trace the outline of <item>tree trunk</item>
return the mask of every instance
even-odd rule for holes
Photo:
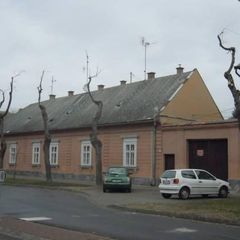
[[[5,154],[7,147],[7,146],[4,134],[4,119],[7,114],[8,114],[10,106],[11,106],[12,99],[13,87],[13,83],[14,77],[11,77],[10,88],[9,95],[9,99],[8,104],[6,110],[2,113],[0,115],[0,135],[1,133],[0,140],[0,169],[3,169],[3,163]],[[5,101],[5,95],[3,91],[1,89],[2,95],[2,101],[0,103],[0,109]],[[16,76],[18,76],[17,74]]]
[[[44,72],[43,70],[38,90],[39,95],[38,100],[38,104],[41,111],[42,118],[44,127],[44,146],[43,144],[44,158],[45,167],[46,181],[48,182],[52,182],[51,166],[50,163],[49,156],[49,152],[51,140],[51,136],[49,132],[48,123],[48,115],[45,106],[41,104],[42,83]]]
[[[92,78],[93,77],[89,77],[89,80],[87,86],[88,93],[92,101],[97,107],[97,111],[92,121],[92,131],[90,135],[90,139],[91,143],[95,150],[96,165],[96,185],[101,185],[102,183],[102,143],[100,139],[98,137],[98,123],[101,117],[102,113],[103,104],[102,101],[98,101],[94,99],[90,91],[90,85]]]
[[[43,148],[44,150],[44,158],[45,166],[46,178],[47,182],[52,182],[51,166],[50,163],[49,156],[49,152],[51,140],[51,138],[45,136]]]

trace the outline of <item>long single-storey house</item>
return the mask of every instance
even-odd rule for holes
[[[129,167],[133,172],[133,182],[141,184],[155,184],[160,175],[166,168],[177,167],[202,167],[208,169],[219,164],[225,169],[222,177],[230,179],[240,179],[239,170],[239,153],[235,151],[235,147],[239,146],[239,134],[236,135],[236,123],[224,123],[223,118],[201,77],[197,69],[185,73],[182,67],[178,67],[175,74],[156,78],[154,73],[149,73],[147,80],[130,83],[122,80],[119,86],[105,88],[101,84],[97,90],[92,92],[94,98],[103,102],[103,112],[99,124],[99,137],[103,143],[102,155],[104,172],[110,165],[119,165]],[[87,93],[75,94],[71,90],[67,96],[58,98],[51,96],[49,100],[42,102],[46,107],[49,118],[49,126],[52,137],[50,149],[50,161],[54,178],[80,180],[95,180],[95,161],[94,150],[91,145],[89,135],[91,131],[91,123],[96,111],[96,107],[91,101]],[[4,168],[9,172],[25,175],[43,176],[45,172],[43,156],[43,124],[40,111],[37,103],[33,103],[7,118],[5,124],[5,130],[8,146],[4,161]],[[225,153],[228,157],[221,162],[206,155],[205,145],[214,144],[211,140],[223,139],[222,146],[229,148]],[[200,165],[197,161],[201,156],[207,164]],[[221,129],[224,124],[224,130],[218,131],[218,125]],[[214,171],[218,176],[221,172]],[[204,140],[201,146],[199,140]]]

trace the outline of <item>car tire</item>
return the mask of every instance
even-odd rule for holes
[[[190,195],[190,191],[189,188],[185,187],[184,187],[180,189],[179,194],[179,198],[183,200],[187,200],[188,199]]]
[[[105,186],[103,186],[103,192],[105,193],[107,190]]]
[[[131,191],[131,188],[128,188],[127,191],[129,193],[131,193],[132,189]]]
[[[171,194],[163,193],[162,194],[163,198],[168,199],[171,197]]]
[[[204,198],[208,198],[208,194],[202,194],[203,199]]]
[[[220,198],[227,198],[228,196],[228,188],[226,187],[221,187],[219,191],[218,196]]]

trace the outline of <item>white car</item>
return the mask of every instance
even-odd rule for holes
[[[222,198],[227,198],[228,194],[229,194],[230,186],[228,182],[218,179],[207,171],[200,169],[174,169],[172,170],[166,170],[160,178],[160,185],[159,183],[160,192],[164,198],[169,198],[173,195],[178,195],[180,199],[188,199],[190,195],[201,195],[206,198],[208,195],[216,195]]]

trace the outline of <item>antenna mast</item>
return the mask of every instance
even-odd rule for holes
[[[55,82],[57,81],[53,79],[55,78],[52,76],[51,85],[51,94],[53,94],[53,88],[54,82]]]
[[[89,57],[87,51],[86,52],[86,75],[87,81],[88,83],[89,71]]]
[[[145,39],[143,36],[141,41],[143,48],[144,46],[144,54],[145,52],[144,57],[144,80],[146,80],[147,66],[147,48],[150,44],[148,41],[147,43]]]

